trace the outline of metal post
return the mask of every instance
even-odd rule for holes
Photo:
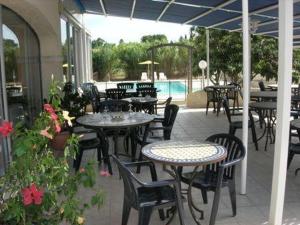
[[[210,47],[209,43],[210,45],[210,40],[209,29],[206,29],[206,54],[207,70],[207,86],[209,86],[210,78]]]
[[[154,50],[152,47],[151,52],[151,80],[154,84]]]
[[[192,93],[192,50],[193,49],[189,48],[189,60],[188,75],[188,94]]]
[[[244,160],[242,161],[241,174],[241,188],[240,193],[242,194],[246,194],[247,171],[247,165],[248,143],[248,112],[249,96],[250,66],[250,60],[249,55],[250,51],[249,46],[249,21],[248,0],[242,0],[243,22],[242,31],[243,29],[243,130],[242,128],[243,136],[243,142],[246,150],[246,154]]]
[[[269,220],[270,225],[282,225],[282,218],[284,202],[285,190],[286,176],[288,152],[288,146],[289,142],[288,137],[289,131],[289,127],[291,96],[292,63],[293,51],[293,12],[293,0],[279,0],[279,45],[278,82],[277,105],[277,117],[276,134],[274,154],[273,177],[272,183],[271,202]]]

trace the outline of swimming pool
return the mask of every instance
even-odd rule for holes
[[[183,97],[185,96],[187,92],[187,88],[184,82],[182,81],[156,81],[154,84],[154,86],[161,92],[158,92],[158,96],[164,96],[169,95],[167,96],[178,95],[182,95]]]

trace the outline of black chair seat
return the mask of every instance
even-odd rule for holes
[[[242,127],[242,121],[232,121],[230,124],[230,126],[235,127],[237,129],[241,129]],[[248,128],[251,128],[252,124],[250,120],[248,120]]]
[[[139,200],[140,207],[149,206],[156,206],[166,204],[170,204],[168,203],[173,202],[176,200],[175,189],[170,186],[165,186],[163,187],[158,187],[160,188],[155,187],[151,188],[147,187],[140,187],[137,189],[139,198],[138,200]]]
[[[206,174],[204,171],[200,171],[200,173],[199,171],[194,179],[193,184],[192,186],[200,189],[204,188],[209,190],[213,190],[216,189],[217,185],[217,175],[219,175],[215,172],[209,173],[209,177],[207,172]],[[189,172],[182,174],[181,180],[185,183],[190,183],[191,177],[192,179],[193,172]],[[221,188],[222,187],[228,186],[228,181],[226,177],[223,177]]]
[[[98,138],[94,138],[92,139],[79,141],[79,147],[82,149],[90,149],[97,148],[100,144],[100,140]]]
[[[300,143],[294,144],[295,143],[291,143],[289,149],[291,151],[295,154],[300,154]]]

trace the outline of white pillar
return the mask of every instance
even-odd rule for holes
[[[246,154],[244,160],[242,161],[241,174],[241,188],[240,193],[242,194],[246,194],[247,169],[247,165],[248,145],[248,113],[249,95],[250,89],[249,91],[250,75],[250,59],[249,54],[250,56],[249,39],[249,17],[248,4],[248,0],[243,0],[242,2],[243,20],[242,26],[243,34],[243,130],[242,128],[243,135],[242,139],[246,150]]]
[[[207,86],[209,86],[210,78],[209,80],[210,74],[210,45],[209,47],[210,42],[209,29],[206,29],[206,53],[207,69]]]
[[[278,82],[277,105],[277,117],[276,134],[274,154],[273,177],[272,185],[271,202],[269,220],[269,225],[282,225],[282,216],[283,212],[285,189],[286,177],[289,137],[288,139],[289,130],[289,126],[291,95],[292,64],[293,48],[293,0],[279,0],[279,45]]]

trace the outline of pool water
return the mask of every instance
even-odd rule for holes
[[[156,81],[154,85],[160,92],[158,92],[158,95],[169,95],[170,93],[170,96],[175,95],[185,95],[187,91],[187,87],[186,86],[183,82],[179,81]]]

